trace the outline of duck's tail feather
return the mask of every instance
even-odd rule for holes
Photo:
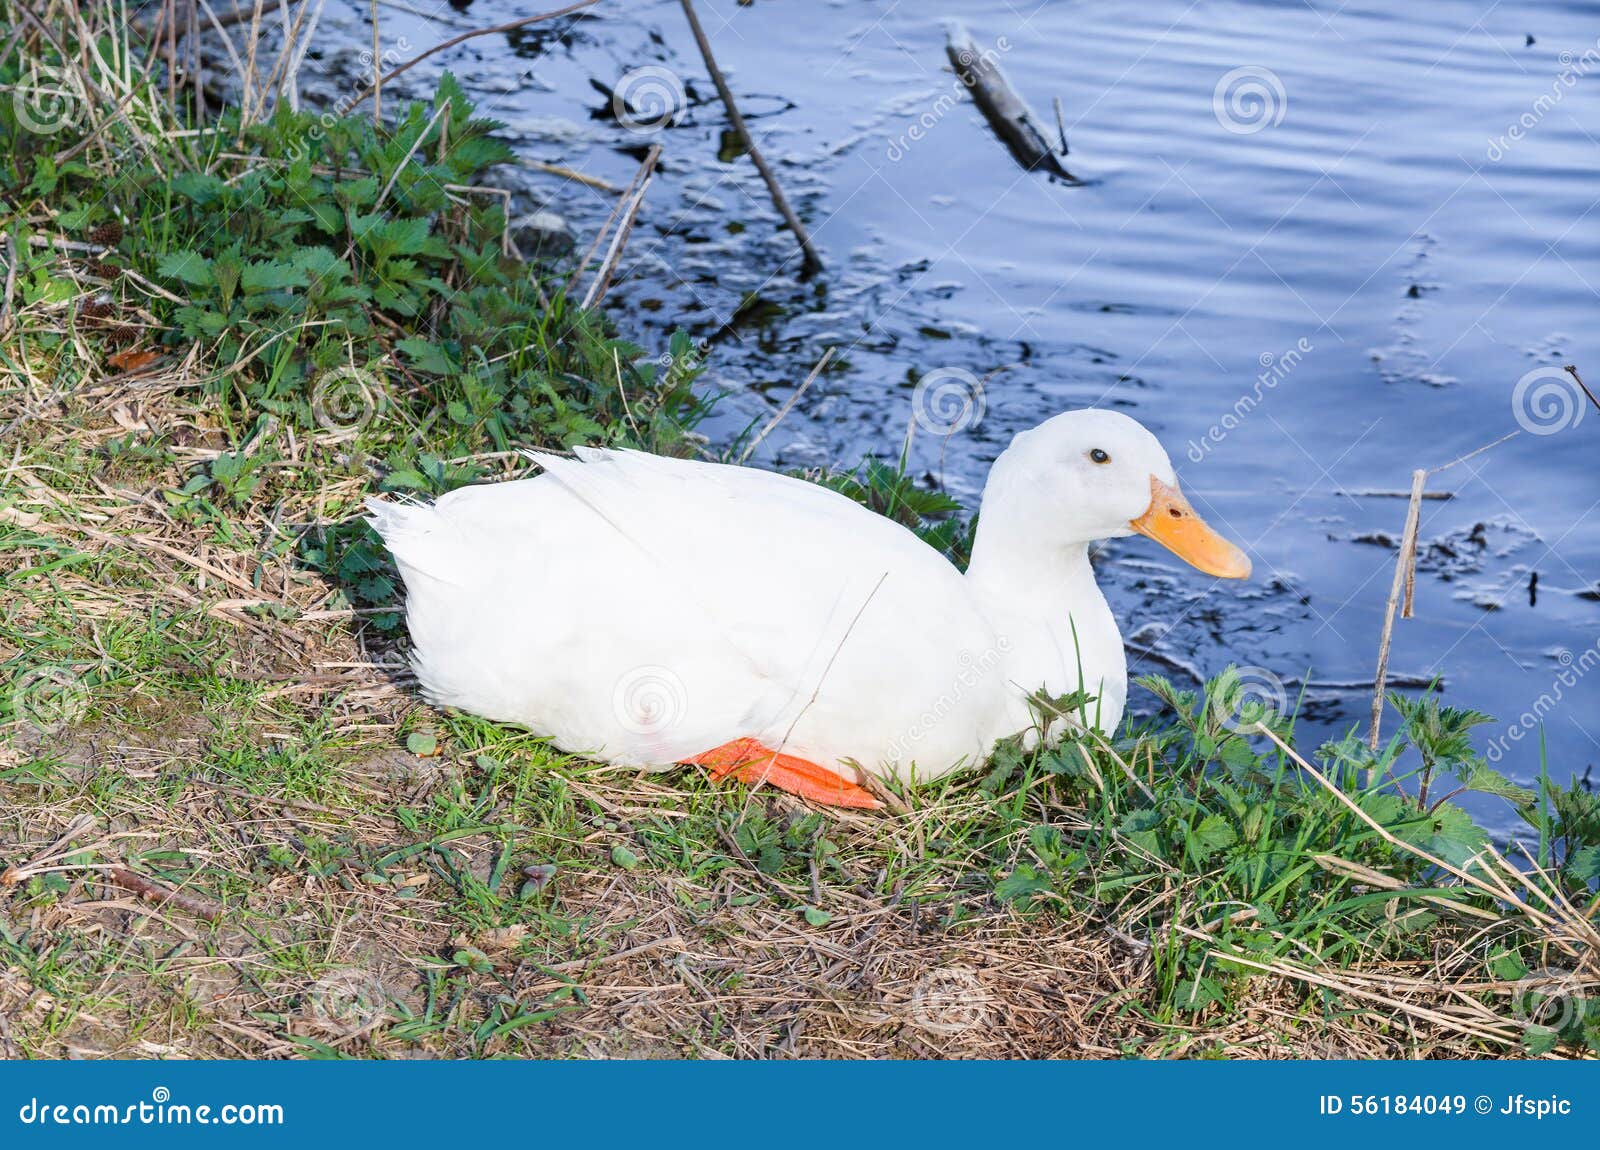
[[[469,586],[481,580],[483,572],[475,569],[468,556],[470,552],[455,525],[433,505],[368,498],[364,503],[370,514],[367,520],[390,550],[408,587],[414,590],[420,577],[458,586]]]

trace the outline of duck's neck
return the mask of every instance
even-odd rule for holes
[[[1032,620],[1065,622],[1066,614],[1086,599],[1102,602],[1088,558],[1088,540],[1077,542],[1041,538],[1033,480],[1009,450],[996,459],[984,491],[978,527],[968,571],[969,586],[989,605]]]
[[[999,515],[993,515],[987,498],[967,574],[972,592],[1004,645],[1007,679],[1027,694],[1043,688],[1053,696],[1067,695],[1081,686],[1100,701],[1095,712],[1104,730],[1116,728],[1126,695],[1126,667],[1120,634],[1109,607],[1096,582],[1086,543],[1043,543],[1029,522],[1007,515],[1004,503]]]
[[[1087,542],[1047,546],[1019,531],[1006,531],[1003,525],[981,517],[967,574],[968,583],[984,603],[1001,609],[1008,615],[1037,621],[1065,623],[1068,615],[1088,604],[1103,602],[1089,560]]]

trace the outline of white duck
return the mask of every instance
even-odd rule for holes
[[[429,506],[372,500],[372,522],[391,550],[405,582],[414,667],[430,701],[528,727],[564,750],[641,768],[694,762],[751,783],[766,782],[834,806],[877,806],[853,772],[926,779],[983,759],[998,740],[1030,727],[1029,695],[1042,689],[1057,697],[1082,688],[1097,697],[1089,718],[1109,734],[1121,719],[1128,686],[1120,633],[1092,572],[1087,549],[1094,540],[1143,533],[1214,577],[1243,578],[1251,571],[1248,557],[1202,522],[1179,491],[1171,463],[1154,435],[1124,414],[1094,409],[1064,413],[1016,437],[991,467],[969,570],[965,575],[906,529],[816,484],[755,469],[659,457],[640,452],[578,449],[576,460],[538,454],[544,473],[534,478],[455,490]]]

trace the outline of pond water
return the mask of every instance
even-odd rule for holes
[[[1020,170],[955,87],[938,12],[899,0],[700,0],[701,17],[760,143],[812,231],[827,270],[808,282],[751,163],[722,154],[726,119],[675,0],[602,4],[594,14],[452,48],[406,76],[413,92],[451,66],[525,154],[626,183],[650,142],[665,152],[609,303],[625,331],[660,347],[678,324],[713,343],[707,382],[732,393],[708,430],[729,439],[785,402],[829,345],[839,360],[803,397],[757,457],[766,466],[806,465],[897,453],[908,430],[918,378],[984,379],[981,418],[951,435],[917,434],[914,465],[974,501],[990,462],[1014,434],[1067,407],[1117,405],[1162,437],[1197,508],[1252,553],[1257,575],[1247,584],[1215,583],[1136,538],[1104,547],[1100,574],[1129,642],[1131,667],[1188,681],[1235,661],[1298,697],[1314,738],[1364,722],[1405,500],[1412,469],[1440,466],[1514,431],[1517,437],[1429,479],[1454,498],[1424,503],[1415,618],[1397,622],[1391,672],[1410,687],[1441,675],[1447,701],[1501,717],[1483,736],[1508,774],[1533,779],[1541,717],[1553,775],[1584,774],[1600,749],[1600,602],[1600,491],[1594,467],[1600,420],[1559,367],[1573,362],[1600,386],[1600,45],[1600,4],[1511,3],[1094,3],[970,0],[958,9],[973,37],[1053,127],[1052,100],[1061,100],[1077,188]],[[453,0],[430,17],[381,7],[382,43],[402,59],[453,35],[528,13],[512,0]],[[370,36],[366,0],[332,0],[317,42],[325,71],[348,74]],[[586,243],[615,201],[580,185],[531,176]],[[638,114],[618,122],[601,90],[625,82]],[[651,126],[652,84],[678,109],[668,124]],[[1511,821],[1493,799],[1474,807],[1494,827]]]

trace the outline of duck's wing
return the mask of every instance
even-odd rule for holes
[[[818,484],[759,469],[667,458],[636,451],[579,449],[576,458],[540,457],[545,482],[557,483],[570,500],[570,511],[585,521],[585,539],[609,533],[621,552],[633,555],[638,574],[656,580],[705,638],[712,634],[741,654],[757,672],[788,687],[805,685],[866,612],[889,613],[896,598],[965,593],[959,575],[947,561],[905,528]]]

